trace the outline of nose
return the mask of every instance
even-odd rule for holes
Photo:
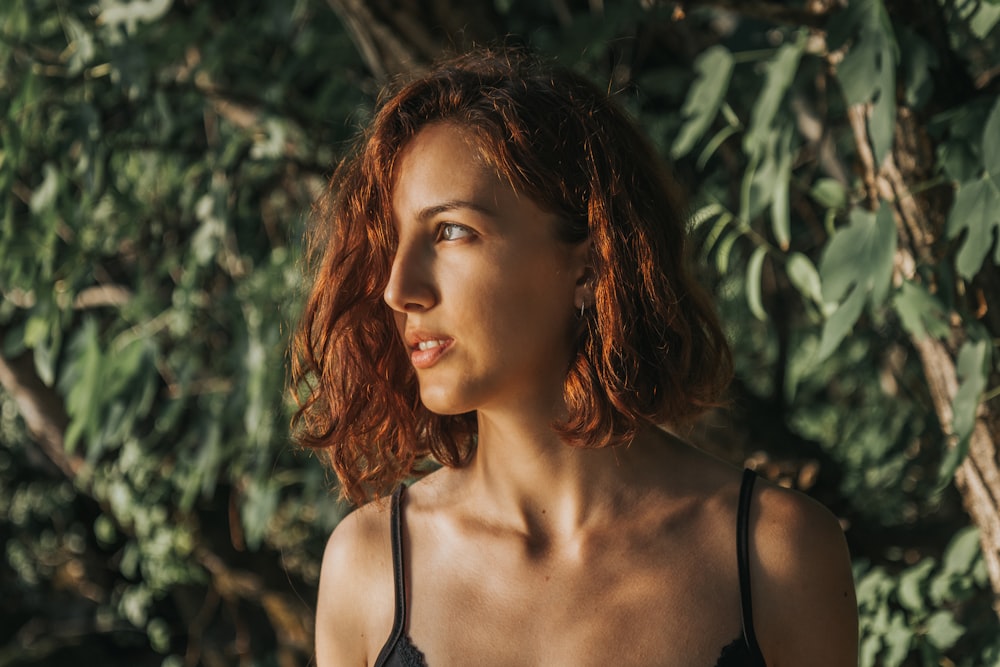
[[[411,243],[405,245],[401,243],[392,262],[389,279],[383,294],[384,301],[395,311],[402,313],[419,312],[433,307],[437,301],[437,292],[434,286],[431,253],[420,248],[419,244]]]

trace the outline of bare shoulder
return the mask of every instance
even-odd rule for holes
[[[758,638],[769,667],[809,664],[819,667],[844,667],[857,665],[857,607],[849,554],[840,523],[826,508],[801,493],[782,488],[761,480],[756,487],[751,512],[750,539],[753,615]]]
[[[363,506],[345,517],[332,533],[327,543],[322,561],[316,617],[316,667],[351,667],[371,664],[390,632],[394,614],[394,599],[389,509],[389,499],[384,499]]]

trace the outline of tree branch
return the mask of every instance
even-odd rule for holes
[[[76,309],[86,309],[110,306],[118,307],[124,305],[130,301],[133,295],[130,289],[120,285],[98,285],[82,289],[76,296],[72,305]]]
[[[258,575],[247,571],[230,568],[218,555],[204,548],[199,548],[196,553],[197,559],[212,577],[213,587],[223,599],[231,600],[240,599],[258,603],[263,608],[275,630],[281,644],[307,652],[311,649],[313,640],[313,616],[303,603],[289,595],[268,589]]]
[[[900,277],[907,280],[917,280],[917,259],[924,265],[934,265],[933,244],[937,236],[924,209],[917,204],[897,164],[904,164],[912,171],[932,162],[916,154],[902,155],[906,151],[915,154],[917,143],[903,141],[904,136],[897,136],[896,146],[881,166],[875,166],[865,122],[871,105],[853,105],[848,111],[870,203],[877,204],[879,198],[891,203],[900,239],[895,265]],[[981,403],[971,437],[969,452],[957,470],[954,478],[967,512],[979,529],[984,559],[995,596],[994,611],[1000,616],[1000,466],[997,459],[997,438],[987,425],[997,422],[988,405]],[[954,439],[954,416],[952,404],[959,387],[955,359],[963,336],[960,328],[953,325],[951,339],[944,341],[927,336],[911,336],[910,341],[920,358],[929,391],[942,431]],[[915,126],[913,115],[902,107],[896,118],[901,133]],[[921,175],[910,173],[911,180]]]
[[[424,3],[396,3],[385,0],[328,0],[328,4],[339,17],[355,43],[364,61],[377,80],[383,82],[397,75],[428,64],[450,48],[459,51],[466,50],[474,44],[494,41],[498,36],[499,23],[490,2],[463,3],[452,0],[441,0],[428,6]]]
[[[14,399],[31,436],[48,459],[53,463],[70,479],[74,479],[88,466],[83,458],[65,451],[63,435],[69,420],[61,399],[55,391],[43,383],[36,373],[32,354],[27,352],[9,360],[0,354],[0,384]],[[0,338],[4,337],[5,331],[0,328]]]
[[[11,360],[0,355],[0,384],[14,399],[31,436],[45,454],[68,479],[76,480],[89,466],[82,457],[65,452],[63,436],[68,420],[61,398],[56,391],[44,384],[37,376],[31,353],[27,352]],[[288,594],[268,588],[257,574],[230,568],[222,558],[204,546],[199,546],[197,551],[199,563],[212,575],[213,586],[223,598],[231,600],[242,599],[260,604],[275,630],[279,644],[301,653],[309,653],[312,645],[312,617],[305,605]],[[126,532],[130,532],[126,526],[118,524]],[[6,333],[0,328],[0,338]]]

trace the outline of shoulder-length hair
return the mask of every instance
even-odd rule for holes
[[[385,493],[415,471],[428,455],[445,466],[463,466],[475,449],[476,415],[436,415],[421,405],[415,374],[383,297],[394,253],[395,233],[391,218],[391,186],[395,162],[405,144],[429,123],[450,122],[473,131],[482,157],[515,189],[560,218],[559,237],[570,244],[589,240],[595,304],[585,312],[563,388],[568,417],[553,426],[570,446],[608,447],[629,441],[643,422],[683,424],[717,403],[733,372],[730,352],[708,298],[689,272],[685,239],[685,209],[672,174],[626,114],[602,91],[572,71],[545,63],[522,49],[482,49],[444,62],[380,99],[373,121],[335,171],[326,194],[315,207],[309,255],[315,279],[293,342],[291,384],[298,407],[292,425],[297,442],[324,453],[340,480],[342,495],[356,503]]]

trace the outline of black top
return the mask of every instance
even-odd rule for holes
[[[743,474],[738,508],[736,533],[738,570],[741,599],[742,635],[722,649],[715,667],[767,667],[761,652],[753,629],[749,561],[749,516],[753,487],[756,476],[752,470],[746,468]],[[375,667],[428,667],[423,655],[413,644],[406,631],[406,603],[402,543],[402,521],[400,509],[400,498],[405,488],[401,484],[392,495],[391,502],[390,521],[395,593],[395,612],[392,630],[375,663]]]

